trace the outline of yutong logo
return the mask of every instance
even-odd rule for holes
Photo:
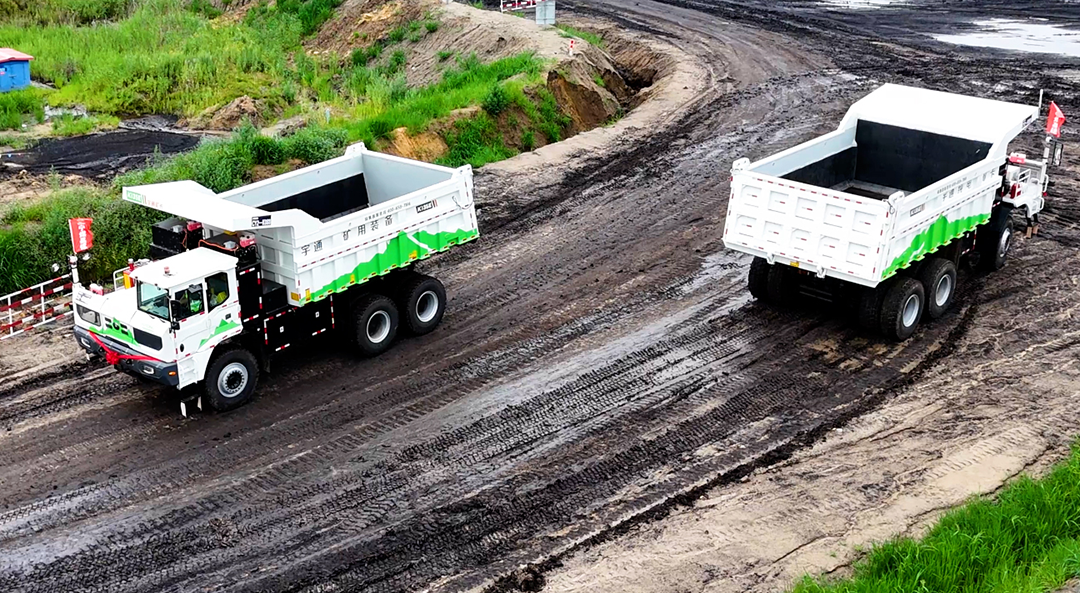
[[[421,213],[435,208],[437,205],[437,201],[433,200],[419,205],[416,208],[417,213]]]

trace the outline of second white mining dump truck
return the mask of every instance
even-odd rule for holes
[[[152,262],[130,266],[114,293],[95,285],[74,287],[76,339],[90,355],[102,355],[121,371],[178,388],[201,385],[197,402],[221,411],[236,408],[250,399],[270,356],[337,327],[363,355],[374,356],[387,350],[402,327],[414,335],[430,333],[442,320],[447,298],[439,280],[409,270],[413,263],[478,237],[471,167],[453,169],[369,151],[359,143],[335,159],[220,194],[191,181],[123,188],[123,199],[175,216],[153,227]],[[194,397],[181,404],[185,414]]]
[[[957,268],[963,260],[990,270],[1002,268],[1011,246],[1014,210],[1036,225],[1047,187],[1046,163],[1008,152],[1009,143],[1038,118],[1039,107],[1016,104],[888,84],[853,104],[835,131],[754,163],[742,158],[734,163],[729,204],[723,239],[727,248],[755,255],[749,274],[749,291],[757,298],[781,303],[814,291],[856,300],[860,325],[901,341],[911,336],[922,317],[940,318],[956,299]]]

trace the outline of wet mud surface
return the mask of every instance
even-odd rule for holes
[[[751,302],[744,288],[748,259],[723,250],[721,240],[731,161],[762,157],[834,128],[848,105],[883,81],[901,82],[1030,102],[1042,86],[1068,112],[1080,96],[1061,65],[949,48],[916,34],[929,22],[947,28],[953,20],[909,8],[867,14],[823,9],[814,3],[577,0],[559,3],[583,18],[602,17],[677,47],[701,65],[700,90],[661,126],[634,132],[601,154],[584,154],[544,171],[480,172],[475,181],[483,239],[424,266],[444,281],[452,300],[443,327],[429,336],[404,341],[377,360],[356,360],[330,340],[279,362],[251,405],[228,414],[182,418],[163,392],[97,366],[70,361],[0,384],[0,589],[7,591],[434,591],[538,589],[549,569],[569,552],[616,538],[630,526],[656,519],[705,492],[783,459],[952,364],[958,344],[990,318],[1042,315],[1038,306],[1014,312],[1007,303],[1035,301],[1041,285],[971,277],[964,285],[966,304],[898,346],[860,333],[844,314],[824,308],[776,309]],[[1079,244],[1076,161],[1052,188],[1041,243],[1074,255]],[[984,3],[979,17],[1028,8],[1043,12],[1042,3]],[[1036,341],[1051,328],[1035,324],[1011,339]],[[1070,259],[1043,257],[1038,266],[1067,266]],[[989,360],[1005,352],[988,345],[982,355]]]
[[[0,173],[26,170],[32,173],[46,173],[53,171],[63,174],[73,174],[94,178],[109,178],[125,171],[142,166],[157,153],[164,155],[187,151],[195,147],[201,139],[197,136],[153,129],[122,129],[117,131],[66,138],[46,139],[27,149],[0,155]]]

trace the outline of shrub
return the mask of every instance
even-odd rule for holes
[[[213,19],[222,15],[222,11],[216,7],[208,0],[192,0],[188,5],[189,10],[197,14]]]
[[[495,85],[481,103],[482,108],[488,113],[493,116],[497,116],[505,110],[510,105],[510,99],[509,95],[502,85]]]
[[[425,28],[428,33],[433,33],[438,30],[440,25],[437,21],[427,21],[425,24]]]
[[[249,144],[253,162],[257,165],[276,165],[284,163],[287,157],[285,148],[280,141],[260,135],[252,139]]]
[[[402,50],[397,50],[392,55],[386,70],[390,74],[394,74],[403,69],[406,63],[406,53]]]
[[[347,134],[343,130],[332,129],[306,128],[293,135],[286,138],[282,141],[287,158],[297,159],[307,164],[315,164],[341,155],[348,140]]]
[[[443,62],[447,60],[454,55],[455,51],[445,50],[437,52],[437,57],[438,61]]]
[[[534,150],[536,145],[534,132],[531,129],[523,134],[522,139],[523,150],[527,152]]]

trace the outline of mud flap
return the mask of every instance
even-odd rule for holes
[[[180,410],[183,417],[186,418],[190,417],[189,414],[189,409],[193,414],[191,407],[192,403],[199,412],[203,411],[202,399],[201,395],[180,400]]]

